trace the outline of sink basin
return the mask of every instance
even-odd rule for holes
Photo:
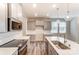
[[[52,42],[57,48],[62,49],[71,49],[69,47],[58,41],[52,41]]]

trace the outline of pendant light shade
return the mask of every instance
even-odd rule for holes
[[[70,14],[70,9],[69,11],[70,6],[71,5],[67,4],[67,12],[66,21],[71,21]]]

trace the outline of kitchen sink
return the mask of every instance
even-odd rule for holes
[[[52,41],[52,42],[57,48],[62,49],[71,49],[69,47],[58,41]]]

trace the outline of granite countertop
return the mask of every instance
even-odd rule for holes
[[[0,55],[9,55],[18,54],[18,50],[17,52],[18,48],[16,47],[2,47],[4,48],[0,48]]]
[[[27,40],[30,39],[30,36],[28,36],[18,35],[12,38],[15,39],[23,39]]]
[[[57,52],[59,55],[75,55],[79,54],[79,44],[70,40],[66,39],[67,42],[64,44],[67,46],[71,45],[70,46],[69,48],[71,49],[60,49],[55,46],[52,42],[53,41],[58,40],[57,37],[50,36],[52,37],[46,37],[46,38],[52,46]],[[63,43],[63,38],[61,37],[59,37],[60,42]]]
[[[27,40],[31,37],[29,36],[24,36],[21,34],[17,34],[16,32],[16,35],[7,37],[1,38],[0,39],[0,45],[2,45],[6,43],[15,39],[20,39],[18,40],[23,39]],[[14,55],[18,53],[17,49],[19,48],[17,47],[0,47],[0,55],[10,55],[14,54]],[[16,52],[16,53],[15,54],[15,52]]]
[[[4,44],[15,39],[19,39],[19,40],[23,39],[27,40],[30,39],[30,36],[24,36],[21,34],[17,35],[15,35],[11,37],[4,38],[0,39],[0,45]]]

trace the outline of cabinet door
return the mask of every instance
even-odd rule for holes
[[[27,53],[27,47],[25,45],[25,48],[19,52],[19,55],[26,55]]]
[[[6,32],[7,30],[7,3],[2,3],[4,4],[0,4],[1,8],[0,6],[0,32]]]
[[[27,30],[35,30],[35,21],[28,21],[27,24]]]
[[[48,45],[48,55],[58,55],[58,54],[54,48],[50,45],[50,42]]]
[[[44,30],[51,30],[51,21],[45,21],[44,24]]]

